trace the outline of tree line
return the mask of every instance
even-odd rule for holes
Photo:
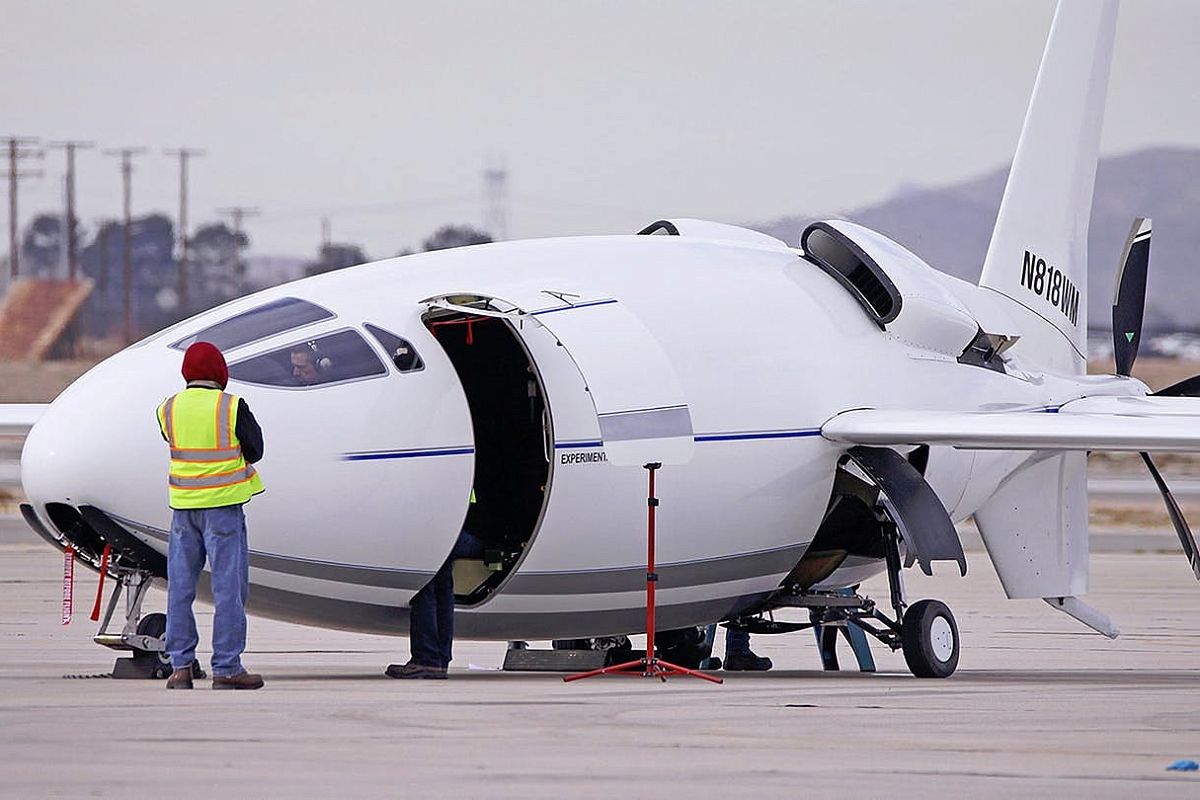
[[[268,285],[248,280],[243,253],[250,246],[250,237],[221,222],[202,225],[188,239],[186,302],[180,298],[180,261],[173,220],[164,213],[153,213],[132,219],[129,238],[131,272],[130,291],[134,330],[143,333],[158,330],[175,322]],[[125,242],[124,224],[116,220],[101,223],[91,231],[76,223],[80,270],[94,285],[81,321],[84,335],[93,338],[112,338],[121,328],[123,311]],[[21,277],[49,279],[63,277],[67,246],[65,215],[39,214],[30,221],[21,238]],[[345,243],[322,244],[314,259],[304,265],[304,275],[315,275],[371,261],[361,246]],[[425,252],[493,241],[488,234],[469,225],[443,225],[421,243]],[[414,251],[406,250],[396,255],[409,255]]]

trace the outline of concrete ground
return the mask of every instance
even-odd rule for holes
[[[822,673],[809,633],[755,637],[754,647],[778,665],[770,674],[727,674],[723,687],[680,677],[667,682],[610,676],[565,685],[557,675],[500,673],[504,644],[460,642],[449,681],[402,682],[382,676],[385,664],[406,658],[406,640],[323,631],[252,618],[247,665],[265,674],[267,686],[259,692],[212,692],[204,680],[191,692],[166,692],[161,681],[119,681],[91,676],[111,670],[112,655],[91,643],[95,574],[79,570],[74,624],[59,625],[61,558],[8,517],[0,520],[0,796],[330,797],[779,797],[783,796],[908,797],[1197,797],[1200,774],[1166,771],[1176,759],[1200,759],[1200,588],[1180,554],[1109,552],[1094,555],[1090,602],[1112,615],[1125,633],[1114,642],[1091,633],[1039,601],[1006,601],[984,554],[973,552],[965,580],[948,568],[933,578],[906,572],[910,597],[940,597],[955,611],[964,641],[960,669],[948,680],[918,680],[907,674],[902,657],[873,644],[880,674]],[[202,637],[209,635],[210,612],[200,608]],[[155,592],[146,608],[161,611],[164,598]],[[881,582],[868,588],[882,601],[887,595]]]

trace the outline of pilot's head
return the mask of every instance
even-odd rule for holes
[[[293,378],[301,385],[310,385],[318,382],[320,378],[317,353],[311,348],[307,346],[292,349],[290,356]]]

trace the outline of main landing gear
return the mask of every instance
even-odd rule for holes
[[[125,569],[114,571],[115,584],[98,631],[94,638],[94,642],[115,650],[131,652],[130,658],[116,658],[112,675],[116,679],[163,679],[171,675],[172,669],[165,647],[166,617],[164,613],[154,613],[141,617],[141,607],[152,580],[152,574],[143,570]],[[123,590],[126,596],[124,626],[118,634],[108,630]],[[192,665],[193,678],[203,678],[206,674],[195,660]]]
[[[894,530],[885,531],[887,571],[894,617],[877,608],[875,601],[852,590],[837,592],[812,592],[797,586],[786,587],[769,601],[772,608],[807,608],[810,613],[810,623],[777,622],[759,617],[733,621],[729,625],[755,633],[780,633],[812,628],[816,630],[825,670],[839,669],[834,648],[839,628],[845,633],[866,671],[874,671],[860,631],[872,636],[893,650],[902,650],[908,667],[914,676],[925,678],[946,678],[954,673],[959,662],[960,636],[954,617],[947,605],[937,600],[925,599],[907,606],[904,596],[898,538]]]

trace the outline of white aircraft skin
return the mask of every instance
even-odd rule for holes
[[[503,639],[571,638],[644,631],[646,471],[615,455],[622,443],[605,439],[596,412],[606,390],[644,398],[677,391],[686,403],[691,435],[665,438],[666,464],[657,475],[660,628],[701,625],[756,610],[803,557],[825,515],[838,465],[853,444],[873,443],[855,414],[966,414],[975,439],[908,436],[895,427],[871,428],[881,443],[904,452],[931,444],[925,478],[955,522],[987,508],[1005,482],[1057,458],[1070,487],[1072,459],[1102,432],[1111,449],[1142,450],[1151,434],[1159,449],[1200,449],[1200,413],[1189,400],[1176,399],[1169,433],[1156,409],[1140,406],[1121,418],[1105,398],[1146,398],[1147,386],[1129,377],[1084,375],[1079,349],[1087,314],[1071,325],[994,277],[1002,268],[1021,281],[1021,252],[990,255],[981,287],[944,275],[885,237],[847,222],[828,223],[881,266],[904,300],[900,315],[883,327],[866,314],[859,300],[800,249],[754,232],[715,223],[678,220],[679,235],[581,237],[492,244],[386,260],[274,287],[206,312],[128,348],[95,367],[50,404],[28,435],[21,465],[25,492],[44,526],[56,533],[46,504],[98,507],[154,550],[166,553],[168,455],[153,414],[157,402],[182,388],[180,339],[280,298],[301,298],[329,310],[333,317],[226,350],[230,366],[347,328],[359,332],[388,367],[385,375],[314,387],[270,387],[232,379],[227,390],[245,398],[263,427],[266,453],[258,467],[268,490],[246,505],[251,546],[251,612],[307,624],[387,634],[407,634],[407,602],[443,563],[466,519],[478,456],[466,391],[447,352],[426,323],[461,297],[495,298],[506,319],[482,319],[478,325],[504,326],[520,341],[533,366],[552,444],[542,508],[515,569],[484,599],[459,606],[455,627],[464,637]],[[1027,565],[1008,569],[1009,596],[1073,597],[1086,591],[1086,526],[1082,562],[1056,566],[1053,581]],[[1021,338],[1002,355],[1004,372],[959,362],[958,357],[979,331]],[[1080,230],[1033,242],[1079,286],[1086,286],[1086,256],[1070,249]],[[365,325],[376,325],[411,342],[425,363],[424,370],[400,373]],[[883,559],[850,558],[812,590],[849,588],[884,569]],[[1063,8],[1101,27],[1114,6],[1084,3]],[[1091,179],[1064,187],[1065,202],[1091,204]],[[1046,552],[1059,552],[1079,534],[1065,522],[1047,541]],[[595,373],[580,352],[598,347],[611,357],[607,369]],[[986,541],[999,569],[1011,559],[997,533]],[[1042,427],[1082,425],[1083,445]],[[1020,153],[1037,129],[1028,119]],[[590,314],[617,324],[588,326]]]

